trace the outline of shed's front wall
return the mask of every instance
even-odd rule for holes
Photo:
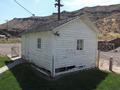
[[[97,37],[95,31],[91,30],[87,25],[83,23],[78,19],[73,22],[68,23],[65,25],[54,31],[59,31],[60,36],[55,36],[55,49],[54,47],[55,51],[55,62],[54,60],[55,66],[53,66],[57,69],[64,67],[73,66],[73,64],[76,68],[76,70],[79,69],[94,67],[95,67],[97,52]],[[80,39],[84,40],[84,46],[83,50],[78,50],[76,49],[77,45],[77,40]],[[74,68],[73,72],[75,70]],[[61,71],[60,73],[62,73]]]
[[[40,67],[44,68],[51,71],[52,69],[52,64],[51,66],[52,62],[52,52],[51,48],[52,50],[51,46],[52,42],[51,41],[51,33],[49,32],[39,32],[35,33],[29,33],[22,36],[22,56],[26,58],[24,59],[26,59]],[[37,41],[39,37],[41,40],[41,47],[40,50],[37,46]]]

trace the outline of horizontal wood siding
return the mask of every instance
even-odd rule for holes
[[[56,31],[59,31],[60,36],[55,36],[55,50],[56,48],[55,53],[56,53],[55,60],[55,68],[65,67],[75,65],[76,67],[82,65],[86,65],[86,68],[93,67],[95,66],[96,57],[97,53],[97,39],[96,35],[94,31],[90,30],[91,29],[79,20],[77,20],[73,22],[66,25],[58,30]],[[77,45],[77,39],[81,39],[84,40],[84,49],[82,50],[78,50],[76,49]]]
[[[27,56],[29,60],[40,67],[44,68],[51,71],[52,69],[52,64],[51,66],[52,62],[52,55],[51,51],[52,53],[51,43],[52,45],[51,40],[51,34],[48,32],[42,32],[40,33],[30,33],[25,35],[28,35],[28,39],[30,39],[26,42],[28,43],[24,43],[27,41],[23,38],[23,40],[24,44],[28,44],[27,45],[23,45],[23,48],[27,48],[25,49],[28,53],[24,55]],[[37,43],[37,39],[40,38],[41,38],[41,48],[36,47],[38,46]],[[23,49],[23,53],[25,52]]]

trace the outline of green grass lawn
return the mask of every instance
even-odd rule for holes
[[[35,74],[34,73],[31,68],[30,68],[28,64],[22,64],[18,66],[17,66],[9,71],[8,71],[4,73],[0,76],[0,90],[120,90],[120,75],[113,74],[111,73],[107,73],[97,70],[89,70],[76,73],[73,73],[69,75],[62,77],[55,81],[48,81],[44,79],[39,77]]]
[[[3,56],[0,56],[0,67],[5,66],[3,65],[7,65],[5,64],[11,60],[6,56],[7,57]]]

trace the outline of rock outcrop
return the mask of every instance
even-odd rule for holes
[[[113,35],[117,34],[119,37],[120,33],[120,4],[117,5],[103,6],[90,7],[86,7],[82,9],[76,11],[70,12],[64,11],[61,13],[61,17],[62,19],[72,17],[79,16],[83,14],[89,15],[88,16],[91,20],[92,21],[93,21],[98,28],[98,29],[101,33],[102,36],[99,38],[103,38],[104,36]],[[38,16],[25,18],[15,18],[7,23],[0,25],[0,29],[3,30],[9,31],[13,31],[21,33],[23,31],[30,28],[35,23],[40,23],[49,22],[57,19],[57,14],[55,13],[49,16],[43,17]]]

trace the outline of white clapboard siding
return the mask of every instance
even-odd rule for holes
[[[55,68],[65,67],[73,65],[78,66],[82,65],[86,65],[86,67],[90,67],[91,65],[91,67],[95,66],[95,62],[97,53],[96,50],[97,52],[97,38],[95,32],[96,31],[91,30],[87,25],[83,23],[82,23],[79,19],[75,21],[67,24],[60,28],[55,30],[55,31],[59,31],[60,36],[57,37],[56,35],[55,40],[55,56],[56,54],[55,59]],[[77,39],[83,39],[84,41],[84,50],[76,50],[77,44]]]
[[[24,35],[23,34],[22,41],[22,45],[23,43],[22,48],[22,52],[29,61],[34,63],[39,66],[49,70],[51,70],[52,66],[51,68],[52,64],[51,66],[52,60],[51,61],[52,57],[51,48],[52,50],[51,45],[51,34],[48,32],[40,32],[38,33],[31,33]],[[40,38],[41,38],[41,49],[38,49],[37,46],[37,39]],[[26,38],[25,40],[25,36],[29,37],[30,38]],[[26,39],[30,39],[28,40],[26,42]],[[25,53],[26,52],[28,53]]]

